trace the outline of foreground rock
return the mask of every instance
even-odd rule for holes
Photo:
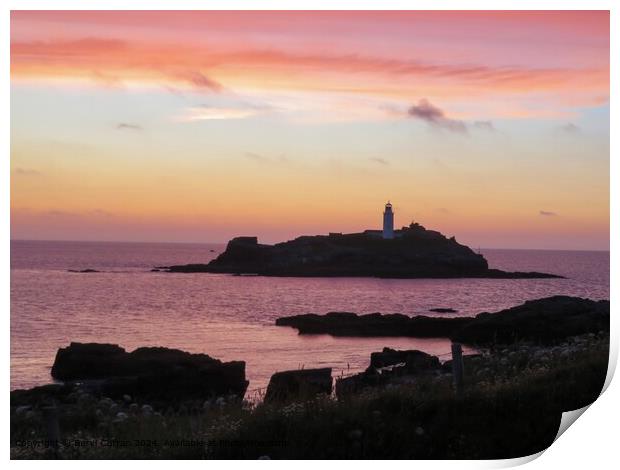
[[[323,368],[319,369],[311,369],[286,371],[275,373],[270,380],[265,397],[265,402],[282,402],[302,398],[310,398],[320,393],[331,394],[332,386],[331,368]]]
[[[418,350],[396,350],[386,347],[380,352],[375,352],[371,353],[370,362],[370,367],[375,368],[381,368],[400,364],[404,364],[408,371],[414,373],[427,370],[439,368],[440,364],[438,358]]]
[[[302,236],[290,241],[273,245],[259,244],[256,237],[236,237],[229,242],[225,251],[209,263],[172,266],[168,267],[169,272],[195,273],[200,272],[265,275],[269,276],[358,277],[409,278],[442,278],[465,277],[518,278],[560,277],[542,273],[511,273],[488,268],[486,259],[466,246],[460,244],[453,238],[448,238],[436,231],[426,229],[417,223],[399,230],[397,238],[386,240],[372,230],[361,233]]]
[[[421,375],[435,374],[442,371],[442,367],[438,358],[418,350],[396,350],[386,347],[380,352],[371,353],[370,366],[363,372],[350,376],[336,379],[336,396],[340,399],[356,394],[365,389],[388,385],[402,380],[409,381]]]
[[[141,347],[129,353],[119,346],[111,344],[95,344],[71,343],[69,347],[58,350],[51,372],[54,378],[62,381],[91,380],[93,386],[101,392],[110,396],[120,396],[127,394],[148,398],[164,400],[202,398],[232,394],[240,397],[244,395],[248,382],[245,377],[245,361],[222,362],[204,354],[192,354],[179,350],[156,347]]]
[[[332,312],[325,315],[308,314],[277,318],[276,325],[298,328],[300,334],[329,334],[336,336],[382,337],[386,336],[420,337],[444,337],[472,345],[487,345],[511,343],[522,340],[546,343],[562,340],[571,336],[601,331],[609,331],[609,301],[594,301],[577,297],[556,296],[526,302],[519,306],[493,313],[482,313],[474,317],[441,318],[421,316],[410,317],[400,314],[382,315],[378,313],[365,315],[341,312]]]
[[[290,326],[298,329],[300,334],[330,334],[334,336],[354,336],[366,337],[399,336],[422,337],[449,337],[464,325],[470,322],[473,318],[441,318],[422,316],[411,317],[400,314],[383,314],[377,313],[362,315],[346,312],[330,312],[325,315],[307,314],[278,318],[275,324],[279,326]]]

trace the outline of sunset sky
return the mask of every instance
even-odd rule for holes
[[[17,11],[11,14],[11,229],[12,239],[41,239],[222,242],[236,235],[257,235],[262,242],[277,242],[303,234],[356,231],[380,227],[382,206],[389,199],[394,204],[396,226],[409,224],[412,219],[475,247],[598,249],[609,248],[609,16],[608,12],[58,12]]]

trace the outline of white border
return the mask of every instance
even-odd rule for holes
[[[87,2],[75,0],[23,0],[3,2],[3,14],[0,27],[3,74],[2,79],[2,92],[5,98],[2,102],[2,162],[0,166],[0,208],[3,221],[9,221],[9,186],[10,92],[10,10],[47,9],[127,9],[146,10],[169,9],[203,9],[234,10],[238,9],[293,10],[321,9],[326,10],[398,10],[402,9],[463,10],[525,10],[556,9],[611,10],[611,84],[617,76],[617,61],[620,56],[616,29],[618,13],[613,11],[614,1],[548,0],[526,0],[512,1],[470,0],[417,1],[389,0],[380,1],[358,0],[354,2],[343,0],[286,1],[270,0],[222,0],[218,1],[188,0],[166,1],[91,0]],[[620,390],[616,380],[579,420],[579,424],[571,428],[539,458],[530,463],[530,468],[546,469],[550,466],[568,468],[599,467],[606,468],[617,459],[615,448],[617,444],[615,420],[619,408]],[[9,308],[10,292],[9,247],[10,233],[9,224],[3,223],[1,229],[2,236],[1,307],[4,330],[3,342],[4,358],[3,388],[8,400],[9,386],[10,331]],[[423,462],[395,461],[388,464],[393,468],[409,468],[413,465],[429,468],[494,468],[519,465],[532,460],[533,456],[529,458],[500,461],[427,461]],[[615,114],[618,104],[617,93],[611,92],[611,145],[610,149],[611,213],[618,213],[618,191],[614,184],[618,182],[618,151],[617,138],[618,124]],[[616,298],[619,261],[614,242],[619,237],[618,218],[614,216],[611,220],[611,297]],[[618,323],[615,319],[616,309],[612,308],[612,334],[610,358],[610,374],[615,368],[618,355]],[[5,460],[9,459],[9,426],[8,405],[1,409],[3,418],[2,439]],[[187,466],[216,466],[222,468],[237,467],[241,462],[187,462]],[[51,467],[84,465],[79,462],[47,462],[43,464]],[[294,464],[304,469],[314,467],[316,462],[300,461]],[[351,464],[365,468],[375,467],[373,460]],[[167,461],[148,463],[156,468],[165,468],[170,465]],[[97,468],[107,467],[109,462],[95,461],[88,464]],[[33,462],[11,462],[11,465],[30,467]],[[281,466],[289,464],[280,462],[253,464]],[[129,466],[131,462],[115,462],[114,465]],[[331,463],[335,466],[343,463]]]

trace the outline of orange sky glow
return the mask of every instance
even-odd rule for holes
[[[472,246],[530,248],[609,249],[609,14],[605,12],[508,12],[198,11],[12,11],[11,22],[11,230],[13,239],[57,239],[222,242],[236,235],[258,235],[261,241],[274,242],[305,234],[354,231],[379,227],[382,206],[389,198],[395,205],[397,226],[416,220]]]

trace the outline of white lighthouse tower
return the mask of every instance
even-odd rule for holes
[[[382,232],[383,239],[394,239],[394,216],[391,203],[390,204],[389,200],[385,206],[385,209],[383,215],[383,234]]]

